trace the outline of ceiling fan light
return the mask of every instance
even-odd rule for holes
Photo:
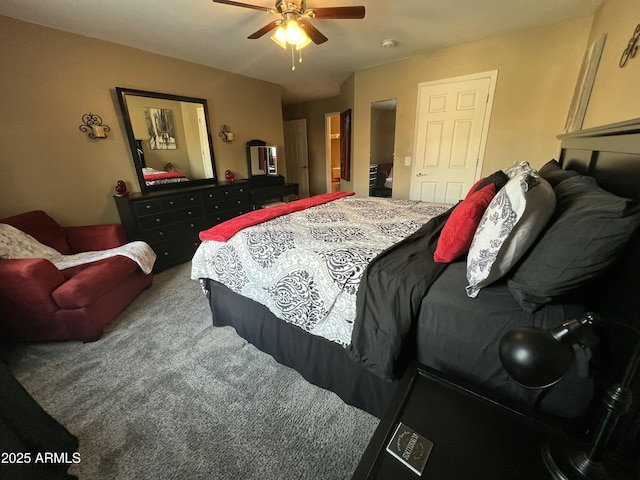
[[[300,50],[302,49],[311,43],[311,39],[308,37],[304,31],[302,31],[302,34],[300,39],[296,45],[296,50]]]
[[[287,22],[285,30],[286,37],[286,41],[290,44],[295,45],[300,41],[303,34],[303,32],[298,23],[296,19],[292,19]]]
[[[281,25],[270,38],[284,49],[288,48],[287,47],[287,41],[285,31],[284,29]]]

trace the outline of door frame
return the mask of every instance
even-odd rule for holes
[[[463,81],[476,80],[485,78],[489,78],[490,81],[484,117],[478,154],[474,175],[474,179],[477,181],[482,170],[493,104],[496,85],[497,83],[498,70],[487,71],[419,83],[416,107],[416,117],[414,135],[413,158],[411,174],[409,198],[413,198],[414,182],[415,170],[416,172],[417,144],[420,109],[423,89],[429,87],[438,85],[458,83]]]
[[[332,112],[330,113],[325,113],[325,168],[326,192],[331,192],[332,168],[331,163],[332,165],[331,148],[332,150],[331,133],[331,121],[332,117],[340,117],[340,112]]]

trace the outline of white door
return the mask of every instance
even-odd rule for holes
[[[482,167],[482,162],[497,75],[497,71],[493,71],[432,82],[427,82],[419,84],[418,95],[414,159],[410,195],[410,199],[434,202],[455,203],[462,199],[479,175]]]
[[[306,119],[284,121],[284,130],[285,150],[287,166],[287,181],[290,183],[298,183],[299,187],[299,198],[305,198],[309,197],[308,149],[307,146],[307,132]]]
[[[213,170],[209,145],[209,138],[206,126],[206,119],[204,109],[203,107],[197,107],[197,115],[200,140],[200,149],[204,170],[205,178],[213,178]]]

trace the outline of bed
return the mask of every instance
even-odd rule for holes
[[[142,169],[143,175],[146,185],[150,186],[153,185],[159,185],[171,183],[175,183],[188,181],[188,178],[182,173],[175,171],[169,171],[159,170],[149,167],[143,167]]]
[[[346,402],[381,417],[409,360],[416,360],[439,371],[448,378],[512,408],[548,419],[567,419],[563,426],[583,433],[594,420],[604,388],[616,380],[639,339],[629,332],[640,328],[640,303],[635,292],[639,283],[640,245],[640,119],[562,136],[560,156],[535,172],[522,162],[479,181],[458,205],[430,204],[341,194],[339,198],[320,196],[286,205],[283,211],[252,212],[258,223],[252,226],[249,218],[200,233],[202,242],[193,259],[192,278],[200,280],[211,307],[214,326],[233,326],[238,334],[285,365],[295,368],[310,382],[335,392]],[[496,346],[508,329],[526,325],[550,328],[589,311],[597,311],[605,321],[599,328],[600,343],[592,348],[576,349],[576,366],[563,381],[548,389],[532,390],[517,385],[500,365]],[[619,446],[637,445],[639,408],[635,404],[615,438]],[[508,221],[490,223],[510,203]],[[607,241],[593,233],[594,225],[607,234]],[[439,258],[445,238],[453,238]],[[465,215],[461,215],[462,206],[472,203]],[[572,256],[567,266],[560,260]]]

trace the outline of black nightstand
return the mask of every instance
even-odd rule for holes
[[[415,364],[408,368],[391,403],[382,419],[351,479],[392,479],[396,480],[425,478],[431,480],[484,480],[517,479],[542,480],[550,478],[542,461],[541,448],[545,442],[559,433],[548,427],[445,380],[429,369]],[[400,420],[432,442],[433,446],[425,468],[420,477],[385,450]]]

